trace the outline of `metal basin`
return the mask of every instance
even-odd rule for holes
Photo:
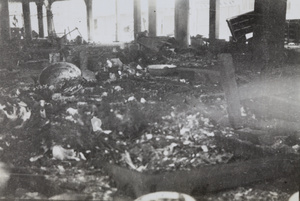
[[[73,64],[65,62],[56,62],[58,63],[54,63],[47,67],[43,69],[40,75],[39,76],[39,83],[42,85],[56,85],[61,82],[67,80],[77,78],[81,76],[81,71],[78,67]]]

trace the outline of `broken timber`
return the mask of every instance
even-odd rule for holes
[[[136,197],[153,192],[162,191],[174,191],[184,193],[191,195],[197,195],[229,189],[247,185],[252,183],[263,182],[289,176],[290,175],[294,175],[293,179],[297,179],[299,172],[296,171],[299,169],[299,157],[283,155],[285,156],[276,156],[265,158],[256,159],[235,163],[223,164],[199,167],[189,171],[179,171],[154,174],[139,173],[122,167],[97,160],[93,162],[95,166],[102,166],[105,172],[111,176],[116,183],[119,190],[126,191],[126,194]]]
[[[231,54],[219,54],[218,58],[220,66],[221,79],[221,83],[224,91],[225,93],[225,97],[228,105],[227,112],[228,110],[229,121],[234,128],[238,128],[242,126],[240,108],[241,108],[239,95],[237,85],[235,78],[235,72],[232,58]]]
[[[293,154],[296,159],[297,155],[290,152],[286,147],[274,148],[266,146],[260,144],[266,144],[270,141],[273,142],[276,140],[276,136],[274,136],[273,132],[266,132],[254,130],[249,131],[245,131],[241,130],[234,131],[239,134],[238,140],[236,137],[231,137],[225,136],[221,134],[217,134],[215,139],[218,147],[223,149],[227,152],[232,153],[234,158],[243,159],[247,159],[262,158],[271,157],[279,154],[283,156],[285,155],[289,158]],[[297,137],[297,135],[294,136]],[[278,138],[278,133],[277,136]]]

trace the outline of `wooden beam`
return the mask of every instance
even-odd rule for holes
[[[8,42],[10,39],[10,28],[9,13],[8,0],[1,0],[0,3],[0,44],[2,44]]]
[[[189,4],[189,0],[176,0],[175,3],[175,38],[179,44],[179,46],[183,48],[187,48],[189,45]]]
[[[157,36],[157,32],[156,28],[157,24],[157,16],[156,5],[157,7],[156,2],[156,0],[148,0],[148,11],[149,25],[148,30],[149,28],[148,32],[149,30],[149,36]]]
[[[206,194],[212,192],[216,192],[233,188],[240,187],[253,183],[265,182],[271,180],[275,180],[281,178],[285,178],[289,176],[294,176],[288,181],[296,183],[299,176],[299,171],[298,171],[300,163],[299,157],[294,155],[276,155],[271,157],[255,159],[241,162],[224,164],[212,165],[200,167],[187,171],[178,171],[155,174],[147,174],[134,171],[102,161],[91,161],[95,166],[102,167],[105,173],[109,174],[116,183],[118,190],[128,191],[125,193],[131,195],[134,197],[138,197],[151,192],[160,191],[173,191],[185,193],[190,195],[197,194]]]
[[[31,26],[30,9],[29,2],[28,0],[24,0],[22,3],[23,15],[24,21],[25,35],[25,39],[29,41],[32,40],[32,30]]]
[[[224,149],[227,152],[231,153],[236,157],[246,159],[262,158],[269,157],[273,156],[281,152],[279,151],[281,150],[270,148],[271,147],[259,146],[256,145],[260,145],[260,137],[270,135],[270,137],[272,137],[272,133],[271,132],[252,130],[244,132],[243,130],[236,130],[235,132],[239,134],[239,138],[238,139],[235,135],[234,137],[230,137],[226,136],[221,133],[215,135],[216,144],[220,149]]]
[[[136,39],[138,35],[141,31],[141,0],[134,0],[134,38]]]
[[[229,119],[229,121],[233,128],[240,128],[242,125],[240,108],[241,108],[239,95],[237,85],[235,78],[235,72],[232,58],[231,54],[225,53],[219,55],[219,60],[221,75],[221,81],[223,89],[225,93],[225,97],[227,102],[227,108]]]

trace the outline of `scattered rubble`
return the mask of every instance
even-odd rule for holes
[[[19,85],[18,78],[31,75],[30,67],[24,67],[18,72],[5,72],[1,76],[0,124],[2,128],[0,134],[1,161],[26,169],[32,169],[47,176],[47,180],[55,183],[56,190],[51,195],[47,195],[36,186],[23,192],[17,189],[23,188],[27,185],[15,186],[8,197],[19,193],[21,198],[59,199],[100,199],[112,200],[112,196],[116,194],[117,189],[103,171],[89,164],[94,159],[100,159],[133,169],[141,174],[185,171],[210,165],[226,164],[235,161],[242,161],[254,157],[254,153],[274,153],[279,150],[283,153],[299,154],[299,135],[288,135],[269,138],[270,132],[263,137],[243,138],[242,129],[238,132],[232,128],[228,121],[227,106],[223,91],[220,85],[217,58],[205,49],[205,41],[200,42],[201,51],[192,48],[185,50],[176,49],[176,44],[168,39],[143,40],[138,43],[144,47],[135,49],[134,44],[123,50],[111,47],[104,48],[89,46],[74,47],[73,55],[69,55],[69,60],[78,59],[82,48],[86,48],[88,57],[87,69],[96,77],[87,80],[78,60],[75,65],[64,62],[52,64],[41,72],[42,68],[37,68],[35,73],[39,76],[38,83]],[[272,192],[254,186],[236,189],[213,195],[207,195],[200,198],[206,200],[242,200],[246,198],[250,200],[261,200],[266,197],[275,200],[287,199],[290,194],[279,187],[273,187]],[[254,115],[250,107],[242,107],[243,119],[247,122],[261,122],[260,116]],[[153,74],[149,65],[161,65],[170,67],[172,72]],[[239,74],[238,83],[250,82],[256,78],[258,74],[252,73],[249,79],[243,79],[246,74]],[[245,147],[257,147],[249,152],[240,154]],[[248,133],[255,133],[255,129],[249,129]],[[152,49],[149,53],[142,48]],[[21,124],[23,129],[18,128]]]

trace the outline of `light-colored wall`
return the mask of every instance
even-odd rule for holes
[[[300,7],[300,0],[288,0],[287,3],[287,11],[286,18],[289,19],[300,19],[300,11],[299,13]]]
[[[69,29],[70,31],[77,27],[80,33],[80,34],[76,31],[72,32],[71,35],[70,39],[74,38],[79,35],[81,34],[84,39],[87,40],[87,33],[86,6],[84,1],[82,0],[73,0],[69,1],[62,1],[54,2],[52,5],[53,18],[54,22],[54,27],[56,32],[58,36],[62,36],[64,33],[68,33]]]
[[[53,3],[52,8],[54,16],[54,25],[57,33],[62,34],[77,27],[84,38],[87,39],[87,34],[86,7],[83,0],[73,0],[69,1],[61,1]],[[115,40],[115,22],[116,18],[115,11],[115,0],[93,0],[93,11],[95,26],[95,34],[94,38],[96,42],[111,42]],[[228,40],[231,35],[225,19],[254,10],[254,0],[221,0],[221,4],[219,26],[219,38]],[[198,34],[208,37],[209,29],[209,0],[190,0],[190,33],[192,37]],[[174,33],[174,14],[175,0],[157,0],[157,36],[170,35],[171,37]],[[118,13],[119,11],[119,35],[118,39],[121,41],[129,41],[133,40],[133,0],[119,0]],[[22,15],[22,7],[21,3],[11,3],[9,4],[10,14],[10,19],[11,27],[15,27],[12,24],[14,15],[18,20],[17,27],[24,27]],[[288,0],[287,7],[287,19],[300,19],[300,0]],[[148,0],[141,0],[142,31],[147,30],[148,26]],[[32,26],[32,30],[38,32],[37,11],[35,3],[30,3]],[[44,24],[45,34],[47,34],[46,11],[44,7]],[[75,31],[70,36],[74,38],[79,34]]]

